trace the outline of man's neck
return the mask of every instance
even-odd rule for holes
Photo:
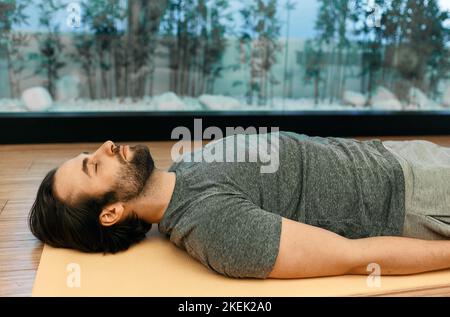
[[[126,208],[130,211],[134,212],[141,219],[149,223],[159,223],[164,215],[170,202],[175,186],[176,174],[173,172],[169,172],[161,170],[155,169],[150,177],[142,194],[134,200],[128,203]]]

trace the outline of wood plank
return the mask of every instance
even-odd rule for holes
[[[32,289],[36,272],[36,270],[14,270],[6,272],[0,271],[0,297],[25,296],[31,296]]]
[[[20,200],[8,200],[4,207],[3,206],[3,211],[1,215],[0,216],[0,220],[7,220],[22,219],[27,218],[28,212],[33,204],[33,200],[29,199],[22,199]]]
[[[19,242],[15,247],[2,248],[0,251],[0,272],[7,272],[21,270],[37,270],[42,252],[43,244],[34,239],[35,240],[29,240],[34,242],[34,244]]]
[[[1,215],[3,211],[5,206],[6,206],[7,200],[8,199],[0,199],[0,215]]]

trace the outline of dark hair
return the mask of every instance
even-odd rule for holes
[[[29,227],[34,236],[43,242],[55,247],[71,248],[86,252],[97,252],[114,253],[128,249],[132,244],[142,240],[150,229],[152,225],[139,219],[134,213],[120,222],[108,227],[102,225],[99,220],[99,216],[104,206],[115,201],[116,197],[115,192],[109,192],[99,198],[82,198],[70,205],[62,201],[55,196],[53,190],[56,168],[47,173],[38,190],[36,198],[29,215]]]

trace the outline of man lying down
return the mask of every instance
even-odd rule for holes
[[[174,243],[210,269],[229,277],[246,278],[296,278],[350,274],[368,274],[368,264],[377,263],[383,275],[411,274],[450,267],[450,233],[450,149],[425,141],[359,141],[350,139],[311,137],[288,132],[232,136],[210,143],[202,149],[186,154],[167,171],[156,168],[147,146],[119,146],[108,140],[93,153],[81,153],[47,174],[39,188],[36,199],[29,216],[29,225],[34,235],[51,246],[77,249],[86,252],[116,253],[143,239],[153,223]],[[271,153],[277,153],[279,162],[272,172],[261,171],[268,163],[253,159],[260,143],[267,141]],[[244,151],[247,160],[236,158],[238,151]],[[231,156],[226,160],[212,160],[221,154]]]

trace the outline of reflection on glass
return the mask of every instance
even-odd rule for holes
[[[450,107],[450,21],[448,1],[428,0],[204,0],[92,0],[88,1],[52,0],[0,0],[0,112],[47,111],[136,111],[307,110],[347,110],[360,109],[417,110],[444,109]]]

